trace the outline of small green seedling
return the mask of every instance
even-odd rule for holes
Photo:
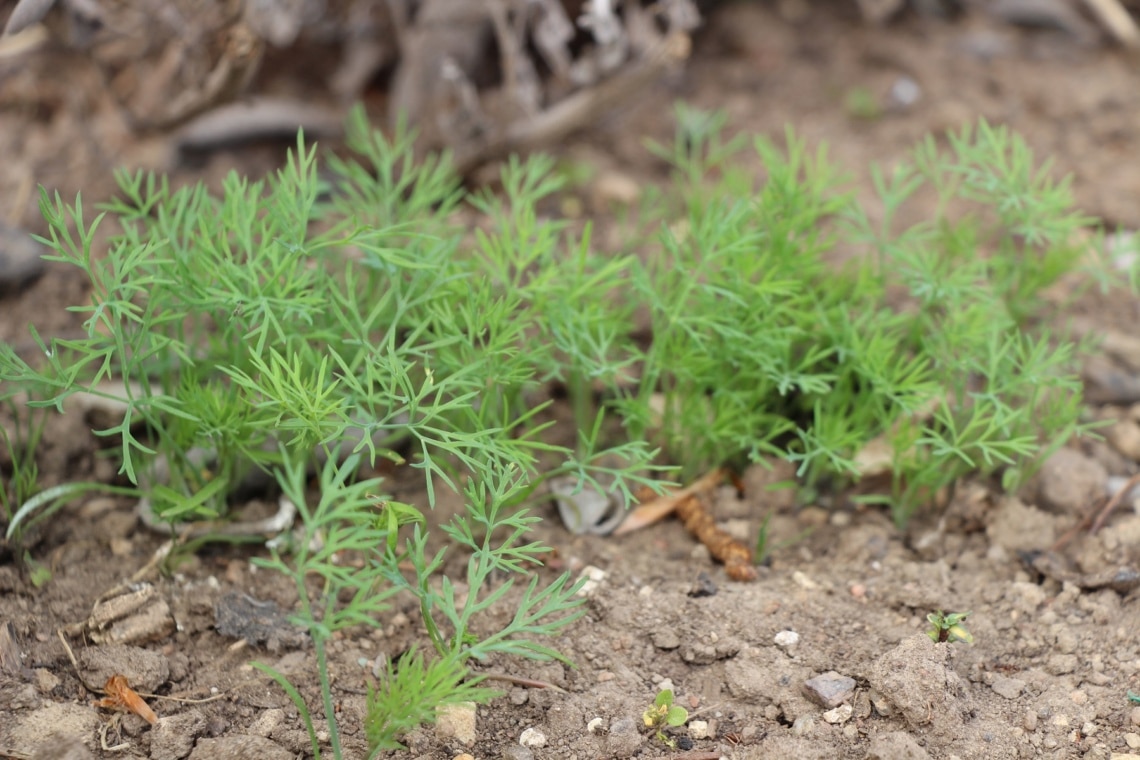
[[[676,748],[676,742],[664,734],[662,729],[667,726],[676,727],[684,725],[688,719],[688,712],[683,708],[673,704],[674,696],[672,690],[665,689],[658,693],[652,706],[643,713],[643,719],[646,726],[656,730],[656,738],[671,748]]]
[[[961,623],[973,613],[969,612],[944,614],[941,610],[928,614],[927,619],[932,625],[925,633],[936,643],[943,642],[952,642],[962,641],[972,645],[973,637]]]

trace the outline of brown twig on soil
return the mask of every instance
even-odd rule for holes
[[[1093,522],[1089,532],[1094,535],[1102,528],[1111,514],[1123,501],[1137,485],[1140,485],[1140,473],[1131,477],[1124,485],[1108,502],[1100,511]]]
[[[723,563],[730,579],[737,581],[752,581],[758,577],[758,573],[752,562],[752,551],[737,539],[717,527],[710,511],[697,495],[691,495],[677,504],[676,511],[687,530],[706,546],[713,557]]]
[[[1103,507],[1093,509],[1064,534],[1051,546],[1050,550],[1055,552],[1060,550],[1073,540],[1077,534],[1083,530],[1088,529],[1090,535],[1095,535],[1104,525],[1115,510],[1133,489],[1140,485],[1140,473],[1131,477],[1115,495],[1111,497]]]
[[[632,511],[627,519],[614,531],[614,535],[627,533],[658,521],[675,511],[688,531],[708,548],[713,557],[725,564],[727,573],[731,579],[739,581],[751,581],[759,576],[752,562],[752,551],[738,540],[716,527],[714,519],[698,496],[702,492],[710,490],[720,483],[728,473],[726,468],[718,468],[695,481],[688,486],[644,504]]]
[[[635,508],[621,525],[614,531],[613,535],[620,535],[645,527],[661,520],[676,511],[679,503],[694,494],[713,488],[724,479],[727,471],[723,468],[718,468],[703,476],[689,485],[667,495],[658,497]]]

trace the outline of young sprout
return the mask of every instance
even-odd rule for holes
[[[673,704],[674,696],[672,690],[666,689],[658,693],[652,706],[643,713],[643,719],[646,726],[656,730],[656,738],[663,743],[671,748],[676,748],[676,742],[664,734],[663,730],[666,726],[677,727],[684,725],[688,719],[688,712],[684,708]]]
[[[962,641],[968,644],[973,644],[973,637],[961,623],[972,613],[968,612],[945,614],[940,610],[927,615],[927,620],[931,623],[931,627],[925,633],[935,642],[952,642]]]

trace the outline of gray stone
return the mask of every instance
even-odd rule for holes
[[[804,687],[807,696],[822,706],[829,708],[833,708],[847,701],[853,696],[856,684],[854,679],[841,675],[834,671],[828,671],[805,682]]]
[[[0,296],[16,291],[30,284],[43,274],[45,263],[42,256],[49,251],[46,247],[32,239],[29,234],[21,230],[9,227],[0,221]]]

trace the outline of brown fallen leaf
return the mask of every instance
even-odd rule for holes
[[[141,717],[153,725],[158,724],[158,717],[142,698],[135,691],[129,687],[126,676],[115,674],[108,679],[104,687],[105,697],[95,702],[94,706],[98,707],[121,710],[133,713]]]

